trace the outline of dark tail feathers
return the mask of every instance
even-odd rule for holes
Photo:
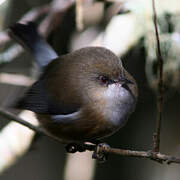
[[[54,59],[58,57],[58,56],[54,50],[52,48],[44,39],[38,32],[36,24],[32,22],[29,22],[26,24],[17,23],[10,27],[9,30],[8,34],[16,41],[30,51],[37,61],[37,62],[40,67],[44,67],[45,66]]]
[[[38,41],[42,38],[39,34],[37,30],[37,28],[36,24],[32,22],[28,22],[27,24],[23,24],[17,23],[10,27],[9,30],[8,34],[15,40],[19,43],[27,48],[29,48],[32,52],[33,48],[33,44],[37,42]]]

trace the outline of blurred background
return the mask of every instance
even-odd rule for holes
[[[99,1],[85,0],[38,0],[34,1],[30,0],[0,0],[0,107],[6,109],[22,95],[28,87],[37,78],[38,72],[37,68],[33,61],[32,57],[19,46],[9,39],[6,33],[8,27],[18,21],[24,22],[29,21],[35,21],[39,26],[39,30],[42,34],[54,48],[59,55],[65,54],[76,49],[86,46],[103,46],[109,48],[121,58],[126,69],[131,73],[138,83],[139,93],[139,97],[136,109],[129,119],[128,123],[119,132],[105,140],[110,146],[124,149],[137,150],[151,150],[153,146],[153,134],[156,124],[157,109],[156,104],[157,80],[157,71],[156,48],[154,28],[152,21],[152,9],[151,0],[104,0]],[[83,153],[68,155],[65,151],[64,146],[44,136],[37,136],[32,133],[27,136],[23,134],[27,129],[20,134],[19,128],[15,135],[13,131],[17,128],[10,122],[0,116],[0,179],[5,180],[15,179],[38,180],[72,180],[95,180],[124,179],[129,180],[133,179],[160,180],[176,180],[180,178],[179,164],[162,164],[149,160],[111,155],[106,163],[100,164],[91,159],[91,153]],[[164,107],[161,137],[161,145],[160,150],[162,153],[180,156],[180,113],[179,109],[180,105],[180,13],[180,5],[178,0],[156,0],[161,45],[164,62]],[[22,113],[16,110],[9,110],[16,114]],[[15,144],[20,149],[16,152]],[[24,146],[20,146],[20,140]],[[30,116],[29,121],[34,119]]]

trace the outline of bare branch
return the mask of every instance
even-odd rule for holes
[[[76,0],[76,27],[78,31],[82,31],[84,27],[83,22],[83,6],[82,2],[83,4],[82,0]]]
[[[13,114],[8,111],[4,110],[5,109],[0,108],[0,116],[5,118],[6,119],[11,120],[9,121],[14,121],[22,125],[27,127],[32,130],[38,133],[49,137],[59,142],[61,142],[58,138],[50,134],[46,131],[43,129],[39,127],[35,126],[32,124],[28,122]]]
[[[154,152],[152,151],[137,151],[127,150],[116,148],[107,147],[99,146],[98,149],[97,153],[114,154],[116,154],[122,156],[135,157],[140,158],[144,158],[154,160],[161,163],[164,162],[168,163],[166,164],[175,163],[180,163],[180,157],[177,157],[163,154]],[[21,124],[38,133],[49,137],[50,138],[56,140],[56,141],[61,143],[61,140],[57,137],[50,134],[42,128],[35,126],[28,122],[5,110],[1,108],[0,109],[0,116],[6,118],[6,119],[14,121]],[[95,151],[97,147],[95,146],[97,145],[89,144],[84,144],[83,147],[84,150]]]
[[[144,158],[154,160],[161,163],[164,162],[168,163],[166,164],[175,163],[180,163],[180,157],[177,157],[163,154],[150,151],[138,151],[126,150],[117,148],[105,147],[106,148],[102,147],[98,147],[100,148],[99,151],[101,152],[115,154],[123,156],[134,157],[140,158]]]
[[[27,76],[19,74],[2,73],[1,73],[0,74],[0,83],[11,84],[11,85],[22,86],[29,86],[33,84],[34,82],[35,81],[31,78]]]
[[[18,44],[14,44],[16,45],[13,45],[10,47],[4,52],[0,54],[0,64],[5,63],[11,62],[14,58],[18,57],[20,54],[24,52],[24,49]]]
[[[3,31],[4,32],[0,32],[0,45],[1,45],[9,41],[10,39],[8,35],[7,36],[7,32]]]
[[[158,28],[157,23],[157,17],[156,13],[155,4],[154,0],[152,0],[153,15],[153,19],[155,31],[157,44],[157,50],[158,68],[158,86],[157,103],[157,110],[158,108],[157,117],[157,121],[156,130],[153,137],[154,137],[154,150],[155,152],[159,152],[160,146],[160,137],[161,127],[162,115],[163,97],[163,59],[162,57],[160,44]]]
[[[40,17],[41,16],[48,13],[50,9],[50,4],[45,4],[45,5],[38,7],[34,8],[31,10],[20,19],[19,22],[22,22],[33,21]]]
[[[75,2],[75,0],[54,0],[51,5],[51,9],[47,17],[43,20],[39,26],[39,31],[43,36],[47,37],[50,32],[61,23],[61,21],[64,15],[68,8],[69,9]]]
[[[12,121],[8,123],[3,127],[0,132],[0,155],[1,153],[0,160],[0,174],[1,174],[16,162],[19,158],[25,154],[31,145],[33,138],[35,134],[35,131],[33,131],[27,128],[27,127],[13,121]],[[30,111],[24,110],[19,114],[17,115],[27,121],[29,121],[34,125],[38,125],[38,122],[34,115],[34,113]]]

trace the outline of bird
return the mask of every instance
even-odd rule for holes
[[[16,106],[17,108],[29,110],[34,112],[41,125],[46,131],[60,139],[62,143],[66,144],[73,143],[94,142],[98,142],[107,137],[112,135],[125,125],[129,116],[135,109],[138,97],[138,88],[135,79],[127,72],[123,66],[121,59],[110,50],[104,47],[94,47],[88,46],[66,54],[64,55],[58,55],[55,51],[40,34],[37,29],[37,26],[32,22],[28,22],[26,23],[16,23],[8,29],[9,36],[19,43],[32,54],[41,71],[41,73],[38,79],[27,91],[21,99],[17,102]]]

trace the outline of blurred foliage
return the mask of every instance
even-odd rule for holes
[[[164,62],[164,83],[165,87],[169,89],[172,88],[177,89],[180,93],[180,39],[180,15],[178,14],[172,14],[164,12],[161,16],[160,15],[158,21],[160,34],[161,48],[162,53]],[[147,57],[146,70],[148,81],[151,87],[155,88],[156,90],[157,84],[157,65],[156,50],[155,52],[156,46],[156,42],[154,38],[154,34],[150,33],[145,34],[145,45],[147,53]]]

